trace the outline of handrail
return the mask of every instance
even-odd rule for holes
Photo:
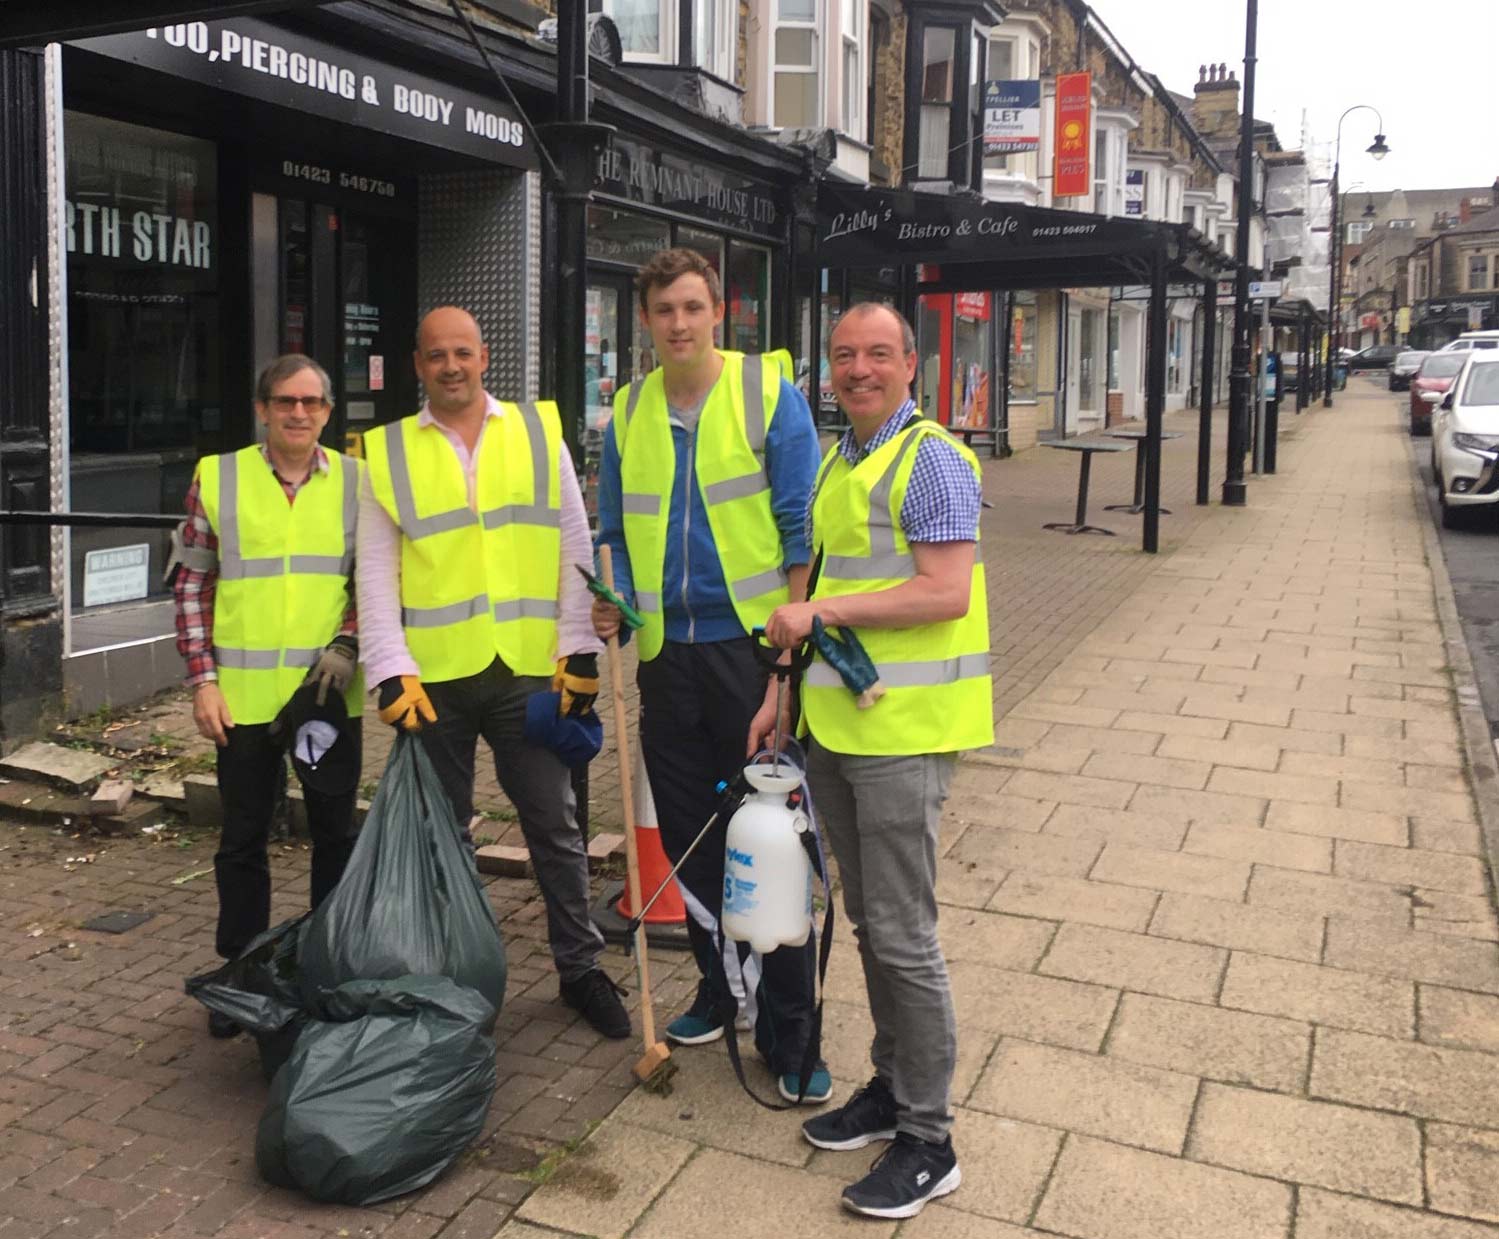
[[[0,510],[0,525],[102,527],[107,528],[116,527],[123,528],[140,527],[170,529],[181,523],[182,517],[168,514],[125,514],[90,512],[59,512],[16,510]]]

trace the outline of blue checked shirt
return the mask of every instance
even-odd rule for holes
[[[900,514],[902,530],[909,543],[932,543],[977,540],[981,505],[981,489],[972,469],[949,441],[937,436],[925,436],[918,445]],[[908,398],[861,448],[851,427],[838,442],[838,451],[853,467],[904,430],[917,404]],[[808,544],[812,539],[812,514],[810,501],[805,519]]]

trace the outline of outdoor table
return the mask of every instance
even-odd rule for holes
[[[1064,532],[1069,534],[1092,533],[1108,536],[1115,536],[1114,531],[1086,524],[1088,489],[1092,454],[1096,452],[1117,452],[1130,450],[1128,444],[1107,439],[1075,439],[1049,442],[1043,445],[1058,450],[1075,451],[1081,453],[1081,460],[1075,522],[1055,522],[1042,524],[1044,529]]]
[[[1134,441],[1138,445],[1136,453],[1133,501],[1129,504],[1118,504],[1106,505],[1105,510],[1114,511],[1123,511],[1133,514],[1140,514],[1144,508],[1145,454],[1143,444],[1149,433],[1145,428],[1123,428],[1106,431],[1111,438]],[[1162,430],[1160,436],[1163,441],[1182,437],[1182,432]],[[1157,510],[1160,514],[1170,514],[1170,510],[1159,506]]]

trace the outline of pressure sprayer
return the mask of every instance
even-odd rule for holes
[[[777,761],[772,765],[750,765],[742,773],[752,789],[728,824],[725,843],[725,871],[721,924],[725,938],[746,943],[762,955],[781,946],[804,945],[813,927],[813,865],[802,839],[813,826],[804,806],[803,773],[794,766]]]

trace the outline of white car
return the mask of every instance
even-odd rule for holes
[[[1471,350],[1461,372],[1446,393],[1422,393],[1421,398],[1435,405],[1432,438],[1432,467],[1445,529],[1461,528],[1473,508],[1499,503],[1499,350]]]
[[[1462,351],[1499,349],[1499,330],[1467,332],[1445,345],[1441,351]]]

